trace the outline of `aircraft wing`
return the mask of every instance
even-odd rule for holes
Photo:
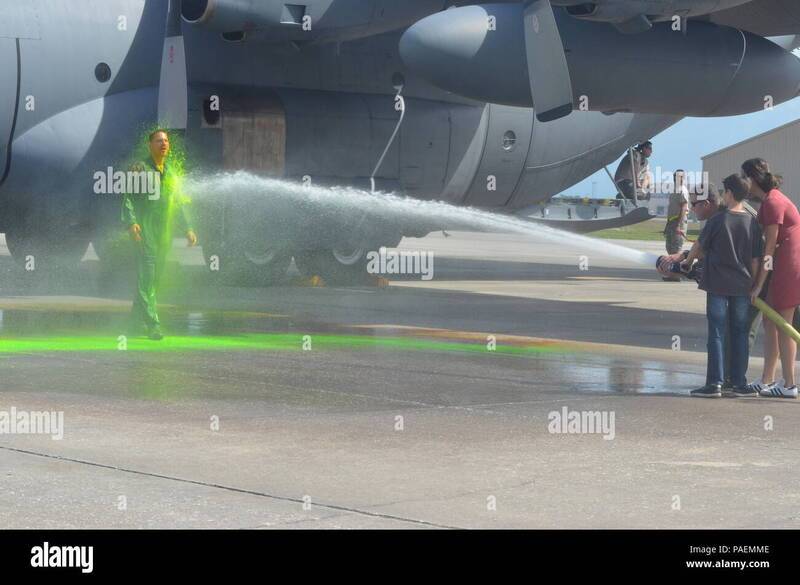
[[[765,37],[800,34],[800,3],[796,0],[752,0],[751,2],[732,8],[716,12],[704,18],[717,24],[738,28]]]
[[[542,218],[534,216],[528,216],[516,215],[519,219],[574,233],[590,233],[607,229],[624,227],[650,220],[655,218],[646,207],[642,206],[622,215],[599,217],[595,219]]]

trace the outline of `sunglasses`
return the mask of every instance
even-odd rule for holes
[[[699,204],[705,203],[709,200],[698,200],[700,201],[696,201],[690,202],[691,207],[693,208]]]

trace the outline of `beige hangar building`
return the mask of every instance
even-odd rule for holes
[[[741,163],[748,159],[759,157],[767,160],[773,172],[783,176],[783,185],[781,190],[797,204],[800,204],[800,120],[795,121],[707,155],[703,159],[703,170],[718,188],[722,188],[722,180],[728,175],[740,172]]]

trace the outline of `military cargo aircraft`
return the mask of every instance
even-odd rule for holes
[[[157,122],[181,133],[193,163],[206,171],[238,169],[298,181],[354,186],[512,213],[543,201],[614,161],[635,142],[649,139],[686,116],[724,116],[753,112],[795,98],[800,90],[800,61],[789,52],[800,29],[800,6],[792,0],[543,0],[486,3],[440,0],[63,0],[0,0],[0,228],[15,259],[35,256],[41,264],[76,261],[92,240],[102,259],[101,235],[119,203],[92,191],[93,173],[126,159],[144,127]],[[271,226],[276,210],[247,208],[250,230],[234,229],[236,212],[220,213],[228,203],[221,200],[200,231],[204,252],[227,256],[240,276],[274,277],[285,270],[293,255],[302,271],[358,271],[367,251],[413,234],[392,226],[358,225],[325,238],[278,241]],[[310,225],[307,233],[332,233]],[[766,39],[781,35],[781,45]]]

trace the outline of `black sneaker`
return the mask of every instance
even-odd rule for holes
[[[709,384],[705,386],[691,391],[690,394],[692,397],[707,398],[722,398],[722,390],[720,384]]]
[[[148,329],[147,337],[151,340],[159,341],[163,339],[163,334],[158,326],[155,326]]]
[[[753,397],[758,396],[758,392],[750,385],[748,385],[744,387],[727,386],[723,386],[722,391],[723,397],[733,398],[740,397]]]
[[[138,337],[146,334],[147,330],[144,324],[129,324],[126,330],[126,335],[129,337]]]

